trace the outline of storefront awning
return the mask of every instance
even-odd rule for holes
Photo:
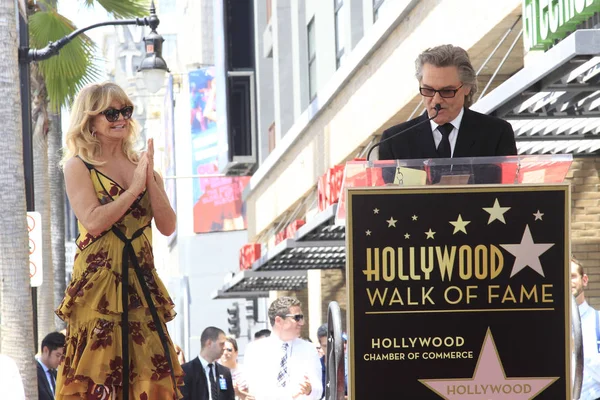
[[[269,252],[254,263],[251,270],[238,272],[231,280],[220,289],[213,293],[212,298],[219,299],[268,297],[268,290],[297,290],[304,289],[307,285],[307,270],[314,269],[341,269],[345,267],[345,226],[334,226],[337,204],[335,204],[317,214],[298,230],[293,239],[287,239],[278,244]]]
[[[316,269],[328,269],[345,268],[345,227],[334,226],[335,214],[337,205],[333,205],[315,216],[297,231],[294,239],[285,239],[253,264],[252,270],[259,271],[290,271]]]
[[[345,226],[341,225],[335,225],[335,217],[338,204],[336,203],[316,215],[296,232],[295,241],[345,241]]]
[[[471,108],[476,111],[500,117],[510,122],[515,132],[519,154],[541,154],[570,153],[580,155],[597,153],[600,147],[600,29],[588,29],[576,31],[546,52],[531,59],[525,67],[477,102]]]
[[[231,281],[226,284],[219,290],[213,292],[211,298],[216,299],[247,298],[264,297],[268,297],[268,292],[272,290],[277,290],[294,291],[306,288],[307,284],[307,276],[306,271],[289,271],[284,274],[272,271],[241,271],[234,276]]]

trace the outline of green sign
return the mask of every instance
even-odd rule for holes
[[[577,28],[576,26],[589,18],[595,13],[600,11],[600,0],[523,0],[523,11],[524,45],[526,51],[533,50],[546,50],[556,40],[562,39]]]

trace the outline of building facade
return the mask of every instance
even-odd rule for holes
[[[343,228],[333,226],[333,210],[319,211],[318,181],[332,168],[358,157],[364,157],[369,146],[375,143],[386,128],[414,117],[423,112],[414,71],[414,60],[425,48],[450,43],[466,49],[478,74],[479,91],[473,109],[507,119],[514,127],[519,154],[546,154],[569,153],[575,156],[567,179],[572,185],[572,251],[589,268],[591,304],[598,304],[600,220],[594,213],[599,205],[597,161],[599,121],[596,89],[598,60],[594,56],[600,6],[597,1],[581,2],[564,16],[573,18],[570,24],[559,25],[557,9],[545,7],[535,0],[486,1],[476,0],[413,1],[409,0],[296,0],[284,1],[258,0],[255,4],[255,34],[258,149],[260,163],[245,194],[248,217],[248,242],[260,244],[261,256],[248,271],[242,271],[221,289],[223,295],[269,294],[270,299],[289,292],[304,300],[308,322],[302,335],[316,339],[317,326],[326,322],[327,306],[332,299],[338,301],[344,311],[346,307],[344,241]],[[281,233],[298,220],[306,224],[282,241]],[[549,29],[540,33],[532,28],[540,25]],[[563,7],[562,1],[550,7]]]

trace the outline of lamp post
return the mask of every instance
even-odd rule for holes
[[[150,6],[150,13],[148,17],[123,20],[106,21],[78,29],[41,49],[29,49],[28,19],[19,13],[19,34],[20,38],[19,57],[22,123],[23,127],[23,158],[27,211],[34,211],[34,188],[32,132],[31,107],[30,69],[29,64],[33,61],[42,61],[59,54],[60,49],[69,43],[77,36],[89,30],[102,26],[133,25],[150,27],[151,31],[144,39],[146,54],[137,71],[142,73],[146,87],[150,92],[155,93],[163,86],[165,73],[169,71],[166,63],[162,57],[162,44],[165,40],[156,32],[159,22],[153,0]],[[32,287],[33,316],[35,349],[37,349],[38,342],[37,331],[37,295],[36,288]]]

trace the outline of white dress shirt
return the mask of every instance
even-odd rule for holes
[[[584,362],[583,381],[580,400],[595,400],[600,398],[600,355],[598,349],[596,326],[596,317],[597,311],[591,307],[585,301],[578,306],[580,312],[583,341]]]
[[[18,367],[14,361],[8,356],[0,354],[0,387],[2,391],[2,398],[14,400],[25,400],[25,396],[23,384]]]
[[[464,113],[464,108],[461,108],[461,110],[457,117],[454,120],[450,121],[454,128],[451,132],[448,138],[450,143],[451,149],[451,157],[453,156],[458,134],[458,129],[462,120]],[[442,134],[437,128],[439,125],[432,120],[430,122],[434,140],[436,149],[439,145],[442,139]]]
[[[212,400],[212,395],[211,388],[212,384],[210,378],[210,370],[209,365],[210,363],[199,355],[198,357],[201,364],[204,370],[206,378],[208,384],[207,385],[209,395],[209,399]],[[217,373],[215,365],[217,363],[212,363],[213,375],[215,379],[215,383],[217,386],[217,391],[219,391],[219,378],[217,375]]]
[[[304,382],[304,376],[308,377],[312,390],[309,395],[302,395],[297,398],[316,400],[321,399],[323,391],[321,379],[321,363],[315,347],[312,343],[299,339],[288,341],[287,365],[288,379],[285,387],[279,387],[277,377],[279,372],[282,355],[282,348],[283,342],[273,333],[270,337],[252,343],[252,345],[247,347],[244,359],[246,381],[250,392],[258,400],[291,400],[293,395],[299,392],[300,383]]]

